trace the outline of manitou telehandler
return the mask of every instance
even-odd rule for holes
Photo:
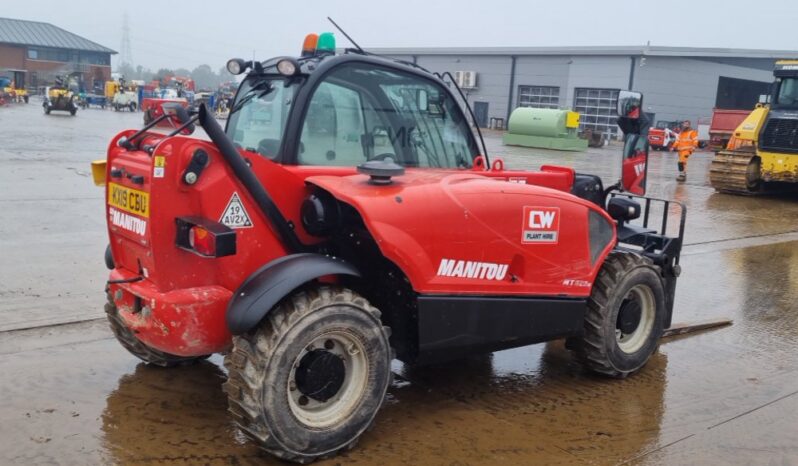
[[[671,321],[684,222],[683,206],[644,197],[648,149],[641,94],[622,90],[619,99],[619,124],[625,134],[622,181],[606,188],[599,177],[554,165],[533,172],[505,169],[500,159],[491,163],[469,109],[450,74],[434,74],[412,64],[372,55],[357,47],[336,55],[333,34],[308,35],[301,56],[258,61],[231,60],[226,67],[234,74],[244,74],[224,131],[204,105],[194,117],[178,105],[164,106],[165,113],[140,130],[124,130],[111,141],[106,162],[95,164],[96,182],[105,183],[110,245],[105,259],[110,270],[106,310],[113,330],[124,348],[151,365],[172,366],[223,353],[229,377],[224,387],[233,418],[243,432],[268,452],[290,461],[307,462],[351,448],[376,417],[391,380],[391,362],[395,357],[408,364],[426,364],[562,338],[589,370],[620,379],[643,368]],[[682,211],[677,235],[666,235],[667,213]],[[187,137],[197,121],[211,141]],[[655,221],[650,206],[663,205],[662,221]],[[155,126],[172,122],[175,130],[159,133]]]

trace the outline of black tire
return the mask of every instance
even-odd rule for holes
[[[170,367],[194,363],[200,360],[206,359],[210,355],[195,357],[188,357],[178,356],[163,352],[150,347],[140,341],[124,323],[118,313],[117,308],[109,296],[108,301],[105,306],[105,311],[110,324],[111,329],[121,345],[132,354],[146,363],[157,366],[166,367]]]
[[[143,117],[143,121],[145,126],[149,124],[153,119],[152,112],[151,114],[151,109],[147,109],[144,113]]]
[[[128,105],[130,112],[135,112],[136,110],[136,103],[132,102],[131,101]]]
[[[592,371],[615,378],[623,378],[641,369],[656,350],[664,328],[665,310],[665,293],[659,270],[647,259],[634,253],[615,251],[608,256],[597,277],[589,300],[585,318],[584,335],[571,343],[584,366]],[[635,324],[636,305],[640,308]]]
[[[224,386],[229,402],[229,409],[240,429],[266,451],[282,459],[302,463],[333,456],[343,450],[351,449],[372,423],[383,401],[392,376],[391,369],[392,351],[389,344],[389,329],[381,324],[379,311],[370,305],[366,299],[348,289],[322,287],[295,293],[270,312],[257,329],[245,335],[234,337],[234,349],[224,360],[230,376]],[[345,374],[329,399],[320,400],[302,388],[300,374],[304,365],[322,371],[338,363]],[[305,361],[315,353],[336,355],[334,351],[342,352],[331,362]],[[328,408],[336,410],[321,422],[313,423],[314,410],[323,410]],[[337,384],[330,378],[313,379],[325,387]],[[307,412],[301,405],[311,407]],[[323,344],[312,346],[322,340]]]

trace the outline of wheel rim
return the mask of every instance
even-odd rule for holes
[[[655,302],[654,295],[651,289],[644,285],[636,285],[628,292],[621,305],[616,322],[616,343],[621,350],[628,354],[635,353],[644,346],[653,329],[655,317]]]
[[[326,332],[314,338],[295,359],[289,375],[287,391],[290,410],[297,420],[310,427],[317,428],[324,428],[340,423],[353,413],[365,391],[368,380],[368,360],[364,345],[357,336],[347,330],[340,329]]]

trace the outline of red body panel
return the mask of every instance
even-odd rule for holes
[[[416,291],[426,293],[510,295],[587,296],[602,260],[613,244],[607,246],[598,260],[590,262],[587,214],[592,209],[611,221],[601,209],[568,193],[575,177],[571,168],[545,167],[541,172],[437,170],[409,169],[390,186],[376,187],[350,167],[281,166],[255,153],[242,152],[254,171],[305,245],[321,241],[302,230],[300,206],[315,184],[357,209],[384,255],[396,264],[407,276]],[[149,194],[148,215],[135,215],[108,204],[110,244],[116,268],[111,274],[111,280],[145,277],[141,282],[110,284],[110,292],[123,318],[143,342],[165,352],[183,356],[202,355],[225,350],[231,339],[224,320],[227,303],[238,286],[257,269],[287,253],[266,219],[212,143],[187,137],[147,136],[147,144],[158,144],[151,157],[143,151],[128,151],[117,146],[118,138],[132,135],[132,130],[120,133],[109,146],[107,178],[110,183]],[[252,225],[236,229],[236,254],[219,258],[205,258],[175,246],[177,217],[197,216],[219,223],[233,196],[237,195]],[[194,152],[200,148],[209,154],[209,163],[194,186],[181,180]],[[143,175],[143,184],[134,184],[127,175]],[[124,176],[111,177],[111,171],[124,169]]]
[[[357,209],[384,255],[404,272],[417,292],[453,294],[565,296],[587,297],[601,261],[590,263],[587,223],[588,210],[593,208],[591,204],[576,197],[538,186],[503,182],[480,175],[455,173],[444,171],[411,169],[389,186],[373,186],[364,175],[345,177],[320,176],[308,178],[308,182],[323,188]],[[493,264],[507,269],[505,275],[493,279],[478,273],[476,278],[441,274],[443,260]],[[524,242],[524,232],[530,230],[530,212],[555,211],[551,231],[557,233],[555,241]]]
[[[743,110],[721,109],[715,108],[713,112],[712,120],[710,126],[710,143],[713,147],[720,148],[724,146],[736,129],[745,119],[751,112],[750,110]]]
[[[189,105],[187,100],[183,98],[175,99],[146,98],[145,98],[141,101],[141,110],[145,112],[149,111],[152,119],[160,117],[163,113],[162,105],[168,103],[179,103],[183,107],[187,109]]]
[[[622,166],[623,173],[622,178],[624,185],[624,190],[636,195],[641,196],[645,194],[646,190],[643,184],[646,178],[646,165],[647,157],[645,152],[640,151],[632,157],[624,159]]]
[[[673,132],[669,132],[665,129],[654,128],[650,128],[648,135],[648,140],[651,147],[657,147],[665,149],[669,149],[671,145],[675,140],[672,136]]]

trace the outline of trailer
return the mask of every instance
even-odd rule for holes
[[[714,150],[721,150],[726,147],[735,130],[750,113],[750,110],[728,109],[724,109],[714,108],[713,115],[709,130],[710,142],[710,147]]]
[[[82,96],[80,102],[80,106],[85,109],[93,106],[98,107],[105,109],[108,103],[107,98],[103,95],[91,94],[87,94]]]

